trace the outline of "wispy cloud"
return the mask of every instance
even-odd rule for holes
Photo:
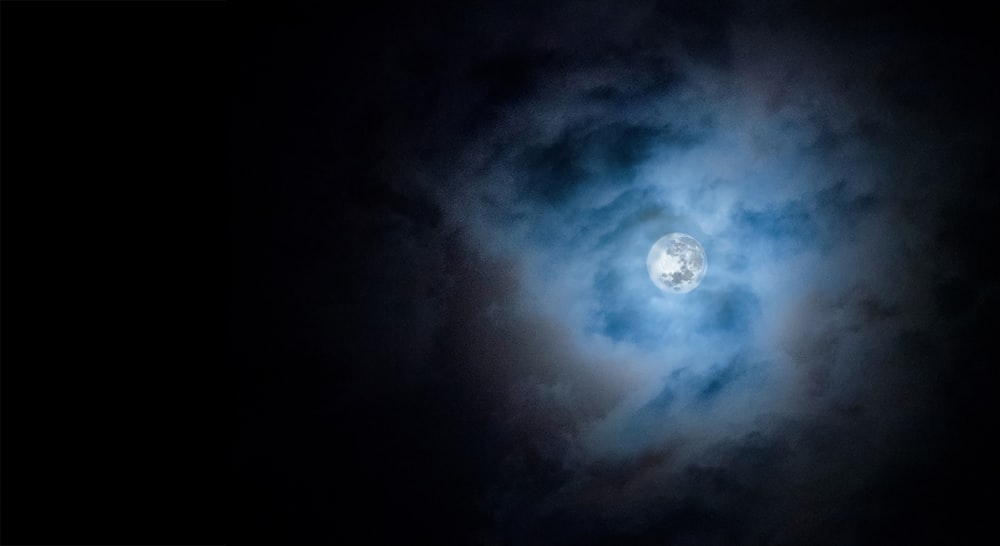
[[[488,386],[511,421],[523,420],[531,442],[546,442],[545,460],[565,474],[533,493],[554,509],[594,485],[591,470],[609,458],[629,462],[625,484],[648,480],[657,487],[626,486],[615,495],[650,503],[661,486],[681,491],[716,475],[728,495],[764,486],[758,481],[748,485],[747,450],[756,452],[765,473],[778,473],[783,464],[805,464],[790,443],[812,441],[807,430],[834,430],[877,445],[857,411],[879,423],[877,430],[906,420],[908,404],[894,406],[890,417],[869,414],[900,378],[894,368],[906,343],[887,342],[917,327],[920,277],[905,285],[895,282],[905,268],[921,268],[916,249],[928,241],[897,191],[907,174],[934,167],[934,159],[885,137],[908,130],[885,112],[873,74],[886,52],[832,51],[805,26],[782,32],[738,17],[712,28],[723,34],[704,35],[695,19],[662,31],[673,38],[660,41],[641,19],[611,20],[645,46],[568,53],[580,43],[567,24],[509,51],[500,46],[484,59],[472,61],[471,77],[491,93],[489,122],[472,131],[441,178],[428,186],[447,220],[484,259],[504,259],[516,281],[503,301],[475,311],[495,322],[478,326],[500,337],[518,372]],[[700,288],[683,296],[663,295],[647,280],[644,255],[657,238],[673,230],[693,234],[708,250],[709,272]],[[469,366],[500,366],[486,345]],[[698,471],[706,457],[718,459],[711,470]]]

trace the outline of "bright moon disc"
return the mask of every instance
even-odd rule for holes
[[[707,257],[704,249],[698,241],[689,235],[682,233],[670,233],[657,240],[650,250],[647,257],[647,270],[652,281],[660,290],[671,293],[686,293],[692,291],[699,285],[707,270]]]

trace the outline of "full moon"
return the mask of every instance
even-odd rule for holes
[[[699,285],[707,270],[707,258],[705,250],[699,242],[691,236],[683,233],[670,233],[657,240],[650,250],[647,257],[647,269],[649,276],[655,285],[662,291],[677,294],[690,292]]]

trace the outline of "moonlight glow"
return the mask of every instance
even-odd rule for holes
[[[233,263],[229,380],[237,387],[232,466],[239,543],[335,543],[364,532],[372,543],[400,543],[417,533],[438,544],[894,544],[978,542],[994,518],[991,455],[1000,316],[1000,275],[986,243],[1000,238],[998,59],[988,11],[974,17],[970,5],[921,10],[861,1],[708,2],[688,0],[505,2],[489,0],[425,8],[374,3],[349,13],[315,2],[279,15],[257,9],[237,38],[239,91],[231,100]]]
[[[647,270],[651,280],[661,291],[673,293],[686,293],[692,291],[699,285],[707,270],[707,257],[704,249],[698,241],[689,235],[681,233],[671,233],[660,238],[652,247],[647,256]]]

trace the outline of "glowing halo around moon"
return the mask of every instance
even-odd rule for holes
[[[665,292],[677,294],[687,293],[695,289],[701,282],[707,272],[707,255],[702,245],[690,235],[675,232],[665,235],[656,241],[647,255],[647,270],[650,278],[659,289]]]

